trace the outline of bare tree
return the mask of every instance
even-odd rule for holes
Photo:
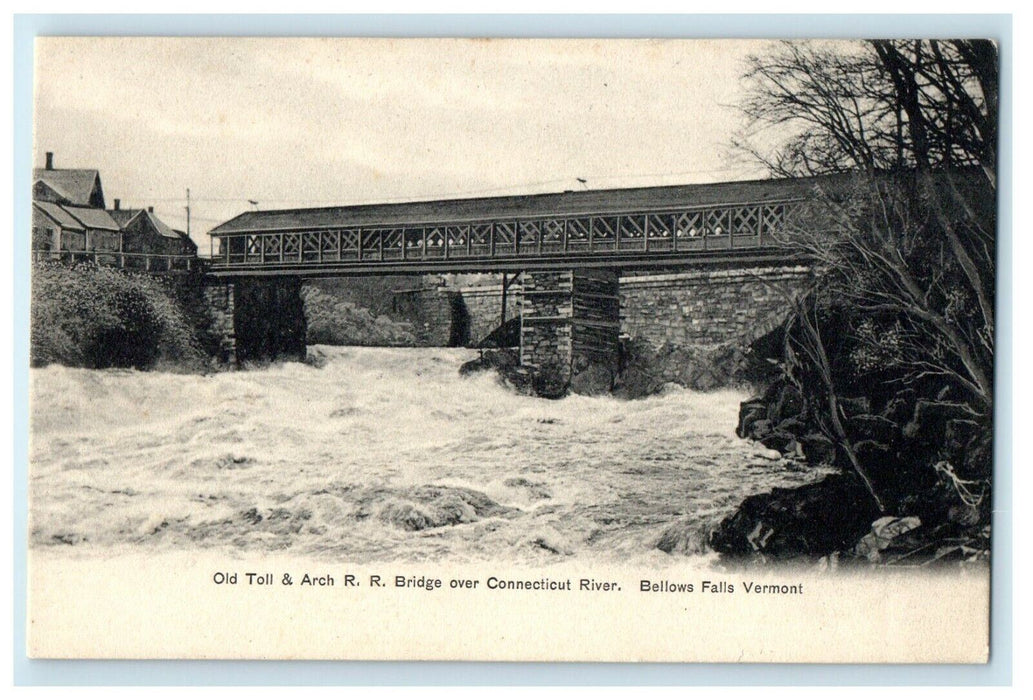
[[[988,425],[992,415],[993,384],[996,172],[998,79],[996,47],[989,41],[917,41],[825,42],[785,42],[769,54],[752,57],[745,75],[746,97],[742,105],[751,126],[737,144],[779,176],[802,176],[850,173],[820,185],[801,218],[785,232],[784,242],[812,258],[823,294],[850,306],[854,315],[855,346],[896,369],[893,380],[915,387],[947,385],[949,392],[937,391],[937,400],[950,401],[976,421]],[[801,312],[800,352],[827,375],[829,437],[850,444],[837,420],[836,391],[817,318]],[[854,464],[871,490],[870,479]]]

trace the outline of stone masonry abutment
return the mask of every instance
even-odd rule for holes
[[[523,280],[520,339],[520,364],[545,377],[553,386],[566,386],[578,374],[592,368],[611,374],[616,373],[619,354],[619,304],[617,271],[604,269],[525,273]]]
[[[806,266],[781,266],[690,270],[661,273],[644,273],[622,276],[620,286],[621,333],[629,338],[641,340],[656,348],[663,346],[688,347],[713,346],[731,342],[748,342],[767,333],[784,321],[791,307],[791,301],[806,285],[810,272]]]
[[[525,272],[509,290],[508,318],[520,318],[520,362],[531,369],[564,368],[564,372],[576,374],[586,366],[608,367],[617,365],[620,336],[655,347],[712,347],[728,343],[746,343],[769,332],[786,318],[792,297],[805,286],[810,273],[805,265],[777,265],[621,273],[612,269],[593,269]],[[205,298],[213,319],[213,329],[221,339],[220,360],[228,362],[305,358],[305,319],[299,278],[239,278],[232,281],[214,282],[205,287]],[[494,330],[501,321],[501,284],[456,287],[426,287],[408,292],[404,302],[427,311],[420,316],[420,345],[474,345]]]
[[[306,323],[301,292],[301,280],[297,278],[239,278],[229,282],[214,282],[205,287],[205,298],[212,321],[212,330],[220,340],[220,361],[229,364],[238,364],[279,360],[304,360],[306,356]]]

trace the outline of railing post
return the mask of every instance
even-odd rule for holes
[[[645,252],[649,252],[649,213],[643,215],[643,239],[644,241],[643,248]]]
[[[589,252],[594,252],[594,217],[588,216],[588,234]]]
[[[496,225],[493,221],[489,226],[489,257],[494,258],[496,255]]]

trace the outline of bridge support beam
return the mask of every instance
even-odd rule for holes
[[[528,272],[524,275],[521,319],[520,362],[534,377],[535,391],[544,396],[560,396],[569,391],[580,393],[602,393],[610,391],[618,366],[618,341],[620,325],[619,271],[611,269],[591,269],[562,271]]]

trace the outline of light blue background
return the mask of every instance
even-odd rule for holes
[[[463,15],[355,16],[17,15],[14,24],[14,354],[14,678],[16,685],[309,685],[366,684],[425,685],[447,684],[616,685],[1010,685],[1012,674],[1012,216],[1012,24],[1011,15]],[[991,663],[984,666],[645,664],[535,664],[511,663],[102,661],[28,660],[25,655],[28,331],[29,199],[32,152],[33,37],[40,35],[392,36],[634,37],[837,38],[972,37],[996,39],[1000,43],[1002,64],[999,177],[998,299],[996,360],[997,364],[991,636]]]

